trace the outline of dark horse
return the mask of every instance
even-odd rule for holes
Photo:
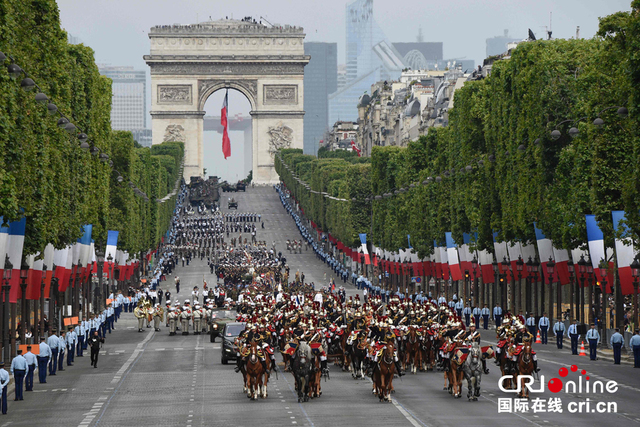
[[[357,338],[350,348],[350,358],[352,363],[353,369],[352,375],[354,379],[361,378],[365,378],[364,373],[367,353],[366,336],[363,331],[359,331],[357,337]]]
[[[298,393],[298,402],[307,402],[309,399],[309,389],[310,377],[312,369],[312,358],[311,349],[307,343],[302,340],[299,344],[294,357],[291,363],[291,369],[295,380],[297,393]]]

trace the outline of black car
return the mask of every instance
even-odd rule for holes
[[[222,334],[223,339],[222,343],[221,354],[221,364],[226,365],[229,360],[236,360],[236,352],[234,348],[234,343],[236,339],[239,335],[245,328],[245,322],[230,322],[225,325]]]

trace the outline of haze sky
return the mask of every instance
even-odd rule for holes
[[[229,1],[183,0],[58,0],[63,28],[94,49],[96,62],[118,66],[132,66],[136,69],[149,70],[142,57],[149,52],[148,30],[154,25],[189,24],[228,17],[241,18],[249,15],[258,20],[262,16],[274,24],[287,24],[305,27],[306,41],[338,42],[338,64],[345,64],[345,6],[352,0],[237,0]],[[591,38],[598,29],[598,18],[622,10],[630,10],[630,0],[455,0],[441,1],[407,0],[402,1],[374,0],[374,18],[391,42],[414,42],[421,26],[425,42],[443,42],[445,59],[466,58],[481,64],[485,56],[487,38],[502,35],[506,28],[513,38],[525,38],[529,27],[538,38],[543,38],[552,12],[553,38],[575,38],[576,27],[580,25],[580,37]],[[249,113],[249,103],[238,92],[230,91],[230,114]],[[207,115],[218,115],[222,99],[216,92],[207,102]],[[237,159],[240,167],[243,159]],[[240,132],[237,139],[242,140]]]

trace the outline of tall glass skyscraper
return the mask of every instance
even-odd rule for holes
[[[304,42],[305,55],[310,55],[311,59],[304,69],[304,108],[305,112],[304,121],[304,153],[315,155],[325,130],[333,123],[329,123],[329,117],[328,96],[337,90],[337,43]]]
[[[338,91],[329,96],[329,123],[331,124],[338,120],[351,121],[357,121],[357,104],[359,97],[376,81],[397,79],[405,65],[400,54],[387,39],[373,18],[373,0],[356,0],[346,6],[346,74],[347,84]]]

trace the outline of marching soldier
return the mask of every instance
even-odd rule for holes
[[[180,314],[181,324],[182,335],[189,335],[189,323],[192,317],[191,307],[189,307],[188,302],[186,299],[185,304]]]
[[[146,311],[142,304],[139,304],[134,310],[134,315],[138,320],[138,331],[141,332],[143,331],[144,322],[146,315]]]
[[[202,330],[201,323],[203,315],[203,313],[199,305],[199,304],[196,303],[194,307],[193,313],[192,315],[193,321],[194,335],[200,335]]]
[[[160,331],[159,327],[161,322],[163,321],[164,313],[163,309],[160,306],[160,304],[156,304],[153,314],[154,326],[155,331]]]
[[[170,308],[168,313],[167,316],[169,328],[170,336],[175,335],[176,335],[176,328],[178,319],[178,315],[175,310],[174,308]]]

